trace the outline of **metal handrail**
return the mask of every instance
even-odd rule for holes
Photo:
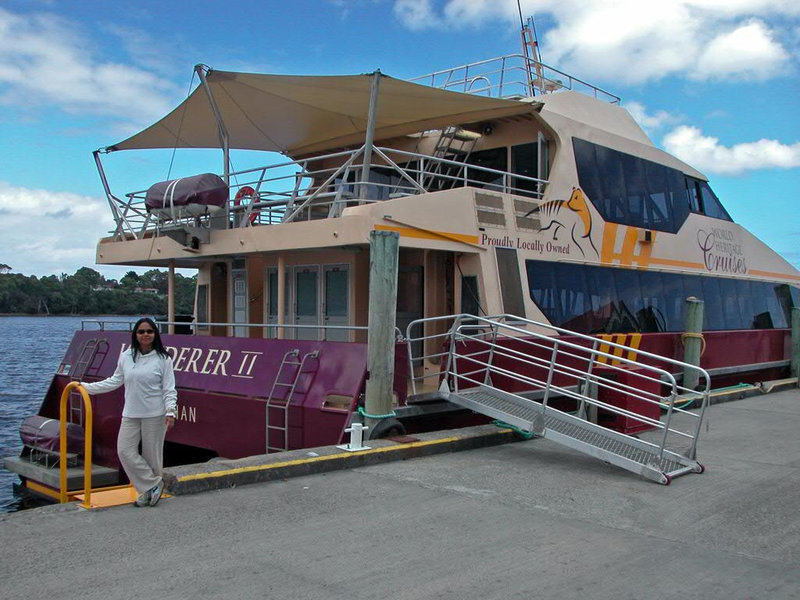
[[[543,410],[547,410],[551,393],[580,401],[580,411],[591,405],[663,430],[658,450],[662,456],[670,434],[692,440],[686,456],[694,458],[701,426],[710,396],[710,379],[706,371],[696,366],[583,334],[508,314],[485,317],[462,314],[420,319],[409,324],[406,330],[409,363],[412,368],[411,393],[417,394],[417,381],[428,377],[449,378],[455,386],[465,383],[470,387],[487,384],[493,373],[535,388],[543,393]],[[663,420],[656,420],[589,396],[585,393],[591,386],[627,394],[643,402],[665,409]],[[638,387],[614,381],[602,373],[625,372],[629,366],[638,367],[637,377],[668,387],[668,396],[641,391]],[[684,369],[696,370],[702,385],[699,391],[678,385],[675,373]],[[427,360],[440,361],[446,354],[447,360],[437,373],[414,376],[413,364]],[[445,333],[415,335],[414,329],[441,320],[452,320],[452,324]],[[412,348],[429,341],[439,342],[448,349],[414,357]],[[673,427],[673,417],[677,413],[694,421],[694,426],[684,430]],[[700,409],[695,412],[677,405],[686,399],[697,400]],[[547,375],[546,379],[537,379],[524,373],[526,368],[531,370],[544,369]],[[555,375],[575,382],[570,386],[552,384]],[[519,369],[509,369],[496,364],[499,359],[510,361]],[[649,364],[627,357],[629,353],[648,358]],[[502,342],[512,339],[524,349],[512,348]],[[466,342],[471,342],[471,352],[463,348]],[[608,347],[608,351],[599,351],[598,344]],[[573,363],[586,364],[582,369]]]
[[[255,188],[256,192],[252,202],[237,205],[234,199],[229,200],[225,209],[232,220],[229,226],[274,225],[294,220],[333,217],[340,216],[333,208],[337,203],[352,202],[367,204],[397,197],[468,186],[491,190],[496,192],[541,198],[548,181],[510,172],[428,155],[385,147],[375,147],[369,171],[378,174],[367,181],[362,180],[362,166],[354,164],[363,152],[363,147],[350,151],[337,152],[297,161],[287,161],[231,173],[231,179],[238,182],[230,187],[233,198],[236,191],[246,186]],[[209,226],[218,213],[202,216],[184,215],[172,220],[154,218],[145,208],[146,189],[125,194],[125,200],[110,197],[115,223],[114,236],[120,240],[130,236],[140,240],[147,235],[163,235],[172,227]],[[391,174],[397,181],[383,182],[377,177]]]
[[[622,99],[610,92],[544,63],[538,62],[522,54],[510,54],[438,71],[410,79],[413,82],[438,88],[476,94],[488,92],[488,95],[500,98],[511,98],[526,97],[557,92],[564,89],[582,91],[596,98],[618,105]],[[473,90],[472,84],[479,79],[489,82],[486,86]],[[529,74],[535,72],[543,74],[530,81]]]
[[[84,405],[86,417],[85,422],[84,447],[84,499],[81,506],[85,508],[91,508],[91,501],[92,481],[91,477],[92,461],[92,436],[93,416],[91,400],[87,392],[79,382],[70,382],[65,387],[61,395],[59,409],[59,433],[60,437],[59,450],[59,503],[65,503],[69,501],[67,474],[67,401],[73,388],[80,392]]]
[[[368,326],[343,325],[313,325],[309,324],[245,323],[223,322],[209,322],[154,320],[158,326],[173,326],[192,327],[192,335],[198,335],[198,329],[207,327],[256,328],[312,329],[325,331],[330,330],[368,331]],[[81,320],[81,330],[89,330],[87,326],[91,324],[97,325],[100,331],[125,331],[125,329],[111,329],[106,326],[126,326],[127,331],[131,331],[136,321],[127,321],[92,319]],[[404,341],[403,335],[399,328],[395,326],[395,340]]]

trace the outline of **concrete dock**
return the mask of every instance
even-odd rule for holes
[[[90,512],[65,504],[0,516],[0,575],[3,598],[302,598],[306,599],[546,598],[571,599],[800,598],[800,390],[789,390],[711,406],[709,428],[700,437],[699,458],[707,467],[705,474],[689,474],[664,487],[542,439],[486,446],[492,435],[476,433],[473,448],[427,456],[431,448],[446,449],[446,443],[431,441],[406,456],[394,451],[373,452],[371,459],[330,470],[303,465],[333,463],[339,458],[307,462],[299,456],[286,461],[296,471],[283,474],[262,464],[220,464],[176,470],[178,495],[150,508],[120,507]],[[208,474],[225,483],[225,489],[213,489]],[[454,431],[435,439],[462,440]],[[247,477],[260,482],[242,486]]]

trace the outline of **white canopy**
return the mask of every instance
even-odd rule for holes
[[[207,75],[207,81],[228,134],[229,148],[274,151],[296,156],[361,143],[367,127],[370,92],[373,74],[346,76],[296,76],[241,73],[210,70]],[[531,112],[533,108],[530,103],[452,92],[408,82],[381,75],[375,125],[375,140],[432,129]],[[155,124],[106,150],[144,149],[181,147],[221,148],[219,130],[207,94],[199,85],[184,102]]]

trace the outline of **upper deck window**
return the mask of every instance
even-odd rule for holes
[[[688,198],[683,174],[674,169],[577,138],[572,138],[580,186],[606,221],[674,233],[681,227],[689,212]]]
[[[730,216],[706,181],[700,180],[686,176],[686,183],[691,211],[722,220],[732,221]]]

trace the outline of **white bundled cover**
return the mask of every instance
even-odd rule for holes
[[[229,188],[220,177],[214,174],[207,173],[194,176],[156,183],[147,190],[145,202],[148,211],[160,218],[167,220],[174,220],[186,217],[192,217],[212,214],[224,207],[228,201],[229,195]]]

